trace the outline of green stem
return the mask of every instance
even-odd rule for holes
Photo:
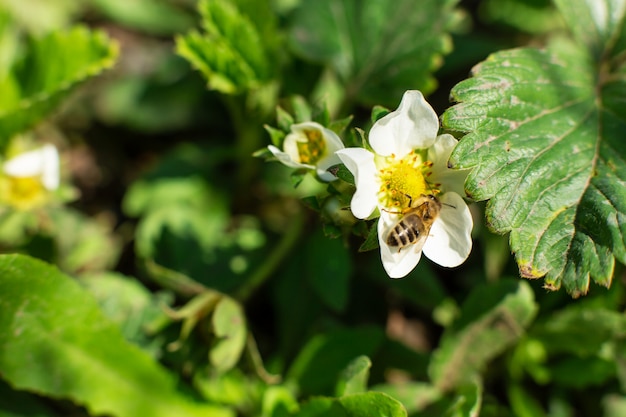
[[[304,221],[305,217],[302,210],[298,210],[291,220],[286,232],[273,250],[269,255],[264,263],[257,269],[253,273],[244,285],[239,289],[235,295],[236,299],[243,303],[247,299],[252,295],[254,291],[264,283],[272,274],[292,249],[298,241],[304,227]]]

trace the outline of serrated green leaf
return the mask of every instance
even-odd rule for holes
[[[214,333],[217,339],[209,353],[210,361],[218,372],[224,372],[232,368],[239,360],[244,349],[247,333],[245,316],[241,307],[237,302],[228,297],[223,297],[217,305],[213,313],[212,320]]]
[[[205,33],[192,32],[184,36],[176,37],[177,52],[186,59],[207,78],[209,87],[227,94],[234,94],[257,88],[270,82],[275,75],[279,61],[273,56],[277,38],[274,32],[275,20],[268,1],[252,2],[245,0],[201,0],[198,5]]]
[[[422,0],[418,6],[411,0],[390,1],[384,0],[372,0],[365,2],[357,0],[319,0],[302,2],[296,11],[290,34],[291,42],[297,53],[311,60],[330,64],[344,84],[349,101],[355,100],[371,103],[380,103],[393,106],[409,86],[427,92],[434,90],[436,83],[431,74],[440,64],[441,58],[450,48],[450,39],[446,32],[457,0]]]
[[[574,296],[587,293],[591,278],[603,286],[610,286],[616,258],[626,264],[626,236],[623,219],[626,214],[626,189],[623,185],[626,177],[626,142],[622,141],[626,123],[626,113],[621,103],[626,87],[626,67],[610,57],[623,51],[614,49],[600,62],[594,62],[586,51],[567,41],[554,41],[545,51],[529,48],[498,52],[476,67],[472,78],[457,85],[451,93],[459,103],[444,113],[444,127],[470,133],[463,138],[451,156],[450,163],[461,168],[473,168],[465,185],[467,193],[477,200],[489,199],[485,215],[494,231],[501,233],[510,232],[511,249],[515,253],[522,277],[545,277],[545,286],[554,290],[563,286]]]
[[[55,398],[66,398],[85,406],[91,414],[134,417],[138,415],[163,416],[181,415],[194,416],[233,416],[232,412],[212,405],[194,403],[177,392],[175,378],[138,348],[126,342],[117,327],[103,316],[95,300],[73,280],[60,273],[57,269],[38,260],[20,255],[1,255],[0,260],[0,293],[4,295],[0,301],[0,373],[14,388],[32,391]]]
[[[345,395],[365,392],[367,389],[367,384],[369,376],[369,370],[372,365],[371,361],[368,357],[363,355],[356,358],[347,366],[342,373],[337,384],[336,390],[336,395],[340,397]]]
[[[100,73],[114,64],[118,54],[118,46],[107,37],[103,32],[90,30],[80,25],[69,30],[53,32],[43,37],[31,40],[23,57],[4,78],[0,78],[0,88],[3,92],[0,96],[0,147],[4,147],[11,136],[29,128],[49,114],[70,91],[83,81]]]
[[[489,362],[520,338],[536,314],[537,308],[532,290],[526,282],[522,281],[503,280],[495,284],[478,287],[472,292],[462,307],[461,316],[452,327],[447,328],[437,349],[434,353],[429,367],[429,371],[433,384],[444,391],[456,386],[473,381]]]

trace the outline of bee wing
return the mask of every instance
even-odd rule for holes
[[[430,234],[432,223],[426,223],[428,224],[424,224],[424,229],[420,235],[417,240],[413,245],[413,250],[416,252],[421,252]]]
[[[412,246],[412,250],[416,252],[421,252],[428,237],[428,233],[422,233],[414,244],[410,245]]]

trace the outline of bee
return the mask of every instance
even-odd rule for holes
[[[441,211],[442,204],[434,195],[428,194],[429,195],[422,194],[414,203],[409,195],[409,207],[398,213],[403,216],[391,227],[386,239],[386,243],[391,247],[398,247],[398,252],[404,248],[414,244],[416,252],[421,250],[429,234],[431,227]]]

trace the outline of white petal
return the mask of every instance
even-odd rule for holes
[[[56,147],[52,145],[48,144],[41,149],[42,155],[42,182],[45,188],[49,190],[54,190],[58,188],[60,183],[60,166],[59,155]]]
[[[319,178],[324,181],[329,182],[337,179],[333,174],[327,171],[327,169],[333,166],[341,163],[340,159],[337,155],[333,153],[333,154],[327,156],[323,158],[318,162],[316,171]]]
[[[290,155],[282,151],[273,145],[269,145],[268,148],[272,154],[276,157],[278,161],[287,166],[293,168],[299,168],[314,169],[315,167],[311,165],[303,164],[294,161]]]
[[[442,204],[441,212],[433,224],[429,236],[426,241],[423,249],[424,253],[429,259],[438,264],[445,267],[456,267],[465,261],[471,251],[472,245],[471,234],[473,222],[469,208],[463,199],[456,193],[450,192],[441,196],[440,200]]]
[[[375,209],[378,203],[378,198],[377,194],[379,189],[376,172],[376,166],[374,160],[374,154],[362,148],[345,148],[336,152],[337,155],[354,176],[356,187],[356,191],[352,198],[351,205],[351,209],[355,217],[363,219],[368,217]]]
[[[432,176],[429,180],[432,182],[441,184],[440,189],[445,193],[450,192],[454,192],[460,195],[465,195],[464,186],[465,181],[470,170],[458,170],[448,168],[448,161],[452,152],[458,141],[451,134],[444,134],[438,136],[434,144],[428,151],[428,159],[433,162],[432,171]]]
[[[376,153],[383,156],[394,155],[401,158],[413,149],[424,149],[430,147],[435,140],[439,127],[439,121],[435,112],[418,90],[408,90],[403,96],[399,108],[380,119],[375,123],[369,133],[369,142]]]
[[[389,232],[398,220],[398,216],[381,210],[381,215],[379,219],[377,229],[381,255],[381,260],[384,268],[390,278],[403,278],[408,274],[416,267],[420,260],[422,251],[410,246],[400,250],[396,247],[390,247],[386,242]]]
[[[342,149],[345,147],[343,143],[337,134],[333,131],[327,128],[322,128],[323,137],[325,140],[327,149],[326,150],[328,154],[334,154],[337,150]]]
[[[40,177],[45,188],[52,190],[58,188],[60,180],[59,155],[55,146],[48,144],[40,148],[20,154],[6,162],[3,166],[3,170],[7,175],[15,177]]]
[[[44,155],[42,151],[43,147],[38,149],[20,154],[6,162],[3,167],[4,172],[9,176],[18,177],[29,177],[38,176],[42,174],[43,161]]]

